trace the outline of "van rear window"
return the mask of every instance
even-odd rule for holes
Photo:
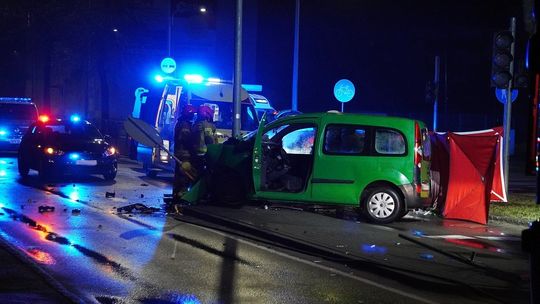
[[[377,129],[375,132],[375,151],[380,154],[399,155],[405,154],[406,148],[405,140],[402,134],[394,130],[386,129]]]
[[[346,125],[330,125],[326,127],[324,147],[324,152],[328,154],[357,155],[364,153],[366,144],[366,129],[360,126]]]

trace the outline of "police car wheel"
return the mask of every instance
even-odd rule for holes
[[[25,161],[19,157],[18,162],[18,171],[20,175],[20,176],[24,178],[28,176],[29,172],[29,167],[26,161]]]

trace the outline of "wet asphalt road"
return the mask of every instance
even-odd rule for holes
[[[408,216],[405,220],[386,226],[369,225],[349,215],[342,220],[325,210],[315,213],[280,208],[248,206],[240,209],[200,206],[186,209],[183,216],[174,216],[159,212],[148,214],[121,214],[115,209],[133,203],[140,203],[159,208],[163,206],[163,193],[170,193],[170,177],[146,178],[135,164],[122,161],[116,182],[105,182],[98,176],[62,180],[43,183],[34,174],[26,181],[20,181],[17,172],[16,157],[1,157],[0,162],[0,237],[31,257],[48,273],[73,294],[76,301],[110,303],[115,301],[149,303],[414,303],[422,302],[467,303],[527,302],[527,258],[520,252],[518,236],[522,227],[494,225],[485,226],[457,221],[443,221],[437,218]],[[39,206],[55,206],[54,212],[38,212]],[[431,247],[422,246],[399,236],[400,234]],[[272,234],[249,234],[254,229]],[[105,192],[115,193],[115,197],[106,198]],[[240,223],[244,226],[227,225],[227,222]],[[463,258],[458,260],[443,253]],[[199,214],[207,215],[201,221]]]

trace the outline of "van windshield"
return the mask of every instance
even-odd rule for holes
[[[214,121],[216,128],[221,129],[232,129],[233,121],[233,103],[229,102],[217,101],[204,100],[192,99],[191,102],[194,106],[199,106],[204,104],[209,106],[214,109]],[[242,103],[241,108],[241,129],[245,131],[250,131],[254,130],[258,128],[258,121],[256,112],[254,106],[250,104],[246,103]]]
[[[0,119],[3,120],[32,120],[32,121],[37,119],[37,112],[35,107],[33,104],[15,103],[0,103]]]

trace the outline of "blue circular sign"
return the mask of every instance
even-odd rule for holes
[[[497,89],[499,88],[495,89],[495,94],[497,98],[500,102],[504,104],[506,103],[507,91],[506,89]],[[511,99],[512,103],[517,99],[518,95],[518,91],[517,89],[513,89],[511,93]]]
[[[165,73],[169,74],[174,72],[176,69],[176,63],[174,59],[169,57],[165,57],[161,62],[161,70]]]
[[[337,100],[342,103],[350,101],[354,96],[355,94],[355,88],[353,83],[349,80],[345,79],[342,79],[337,82],[336,83],[334,87],[334,95]]]

